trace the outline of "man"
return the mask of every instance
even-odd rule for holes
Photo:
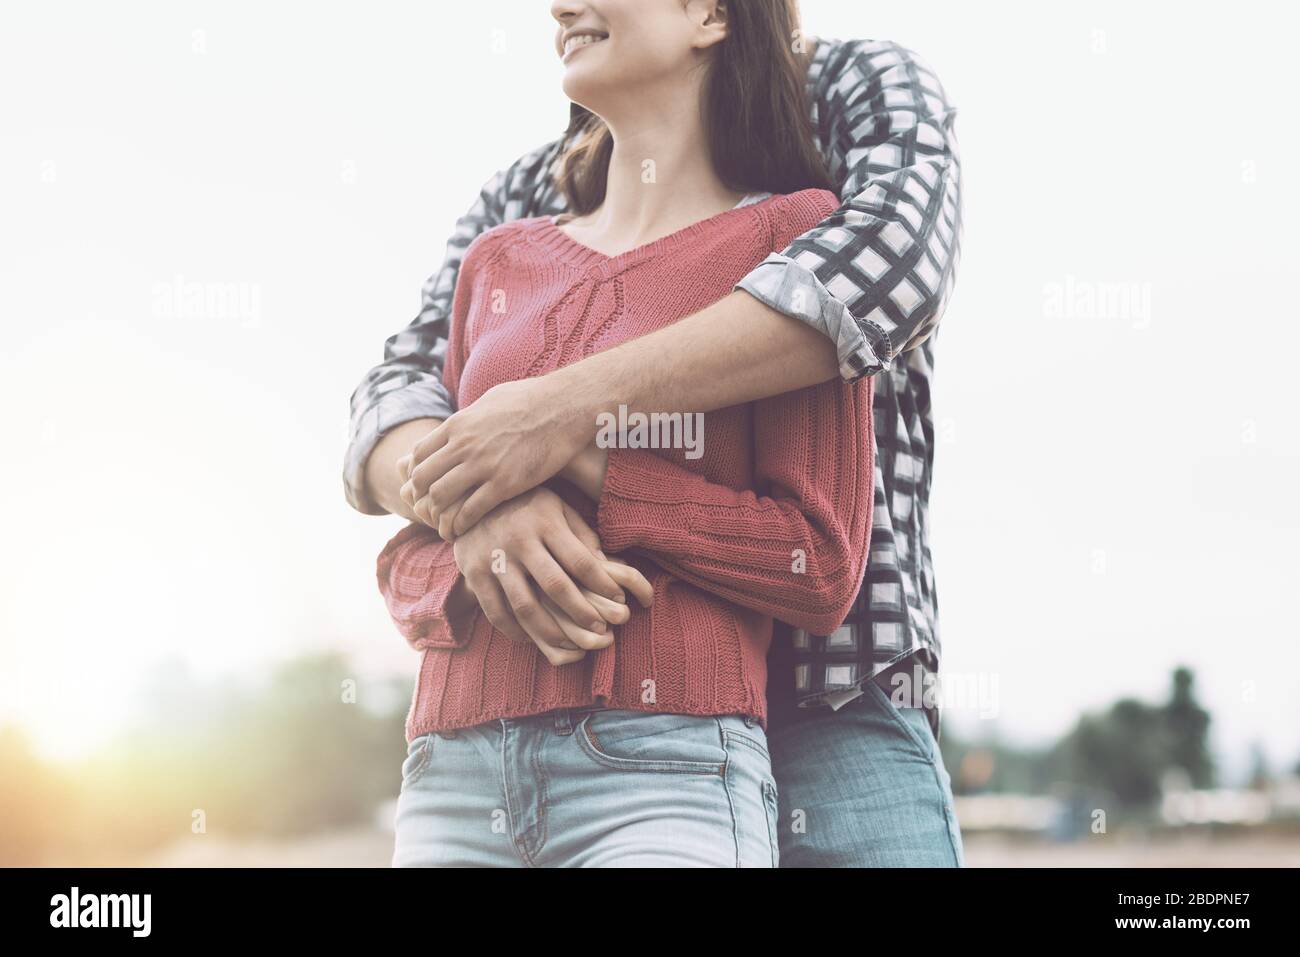
[[[757,267],[722,301],[657,332],[535,378],[499,386],[459,413],[440,382],[450,307],[461,257],[474,236],[502,222],[565,211],[550,173],[567,146],[567,136],[525,156],[491,180],[453,234],[443,266],[426,284],[420,316],[386,344],[385,361],[369,373],[352,397],[353,425],[344,478],[349,501],[366,514],[390,512],[430,524],[457,542],[457,561],[494,626],[553,655],[564,637],[539,593],[576,620],[591,613],[581,590],[619,594],[597,567],[541,548],[561,528],[598,550],[591,532],[530,491],[553,476],[594,439],[600,412],[709,411],[842,377],[874,376],[876,486],[869,563],[856,609],[844,626],[828,637],[778,630],[773,642],[769,741],[779,790],[781,863],[788,866],[961,866],[962,850],[947,774],[938,751],[939,709],[913,681],[908,701],[890,700],[891,678],[937,674],[940,647],[927,525],[934,433],[930,399],[934,333],[952,290],[961,242],[960,183],[953,111],[936,76],[912,52],[887,41],[819,41],[811,52],[807,89],[819,148],[844,204],[830,218]],[[493,549],[507,542],[509,576],[485,574]]]

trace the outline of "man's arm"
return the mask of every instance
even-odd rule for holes
[[[836,212],[758,266],[738,285],[770,306],[819,328],[836,344],[841,374],[848,381],[886,369],[898,355],[917,346],[936,329],[954,285],[962,231],[960,165],[955,128],[956,113],[935,73],[913,52],[890,41],[852,41],[820,45],[811,72],[824,157],[844,203]]]
[[[717,303],[674,324],[540,377],[498,385],[417,443],[411,453],[417,464],[401,493],[409,508],[421,498],[413,493],[437,479],[423,507],[441,515],[440,530],[449,537],[466,532],[487,511],[486,504],[504,502],[556,474],[596,437],[598,413],[626,405],[630,410],[706,412],[818,384],[837,376],[835,347],[821,332],[767,307],[747,293],[734,292]],[[472,492],[454,512],[448,507]]]
[[[437,418],[418,418],[397,425],[376,440],[365,460],[359,499],[383,512],[398,515],[410,521],[425,522],[423,518],[400,497],[400,489],[409,476],[409,462],[404,469],[399,466],[415,444],[444,421]]]

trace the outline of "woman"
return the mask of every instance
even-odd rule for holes
[[[571,462],[552,490],[597,529],[604,551],[626,559],[604,565],[643,606],[597,605],[617,630],[583,630],[552,607],[573,644],[571,664],[494,631],[456,567],[454,546],[420,524],[398,533],[379,558],[379,584],[399,628],[424,655],[410,714],[394,861],[398,865],[634,865],[773,866],[776,862],[776,794],[766,747],[765,663],[774,617],[820,634],[833,630],[849,611],[864,572],[873,488],[869,385],[833,383],[705,415],[702,447],[590,447]],[[798,24],[790,0],[590,0],[552,4],[567,96],[585,109],[558,177],[572,215],[522,220],[490,230],[469,247],[457,285],[444,381],[462,409],[499,382],[537,375],[673,322],[724,296],[752,268],[837,208],[808,131],[799,66],[791,46]]]

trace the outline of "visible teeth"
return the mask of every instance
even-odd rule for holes
[[[570,37],[564,44],[564,55],[579,47],[589,45],[601,41],[605,38],[587,34]]]

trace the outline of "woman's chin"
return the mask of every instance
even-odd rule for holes
[[[598,78],[592,76],[590,71],[585,71],[580,68],[569,67],[565,72],[562,83],[562,90],[568,99],[590,111],[599,115],[599,105],[608,100],[608,84],[599,82]]]

